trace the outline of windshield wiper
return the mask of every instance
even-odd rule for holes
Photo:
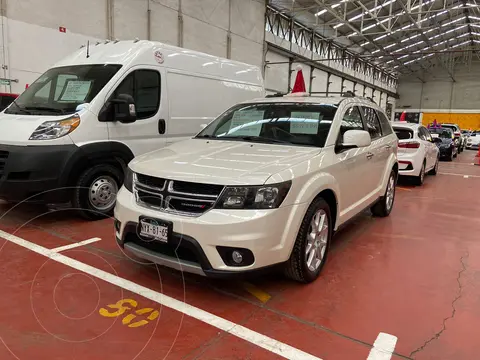
[[[235,140],[239,140],[256,142],[277,143],[287,144],[291,145],[292,143],[291,142],[277,139],[259,136],[225,136],[223,137],[218,137],[217,139]]]
[[[12,101],[13,103],[17,108],[19,110],[29,115],[31,115],[31,112],[29,111],[25,108],[20,106],[16,101],[16,99],[15,99]]]
[[[49,107],[37,106],[33,106],[29,107],[25,107],[26,110],[49,111],[62,114],[65,114],[65,111],[61,109]]]

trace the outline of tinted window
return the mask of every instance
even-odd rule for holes
[[[269,143],[279,143],[323,147],[329,134],[332,123],[338,106],[327,104],[283,103],[259,103],[257,104],[242,104],[234,106],[207,126],[198,136],[212,139],[238,141],[249,141]]]
[[[426,141],[427,140],[426,136],[421,127],[419,128],[418,129],[418,137],[421,139]]]
[[[10,105],[13,101],[15,98],[12,96],[1,96],[0,109],[4,109]]]
[[[375,110],[371,108],[367,107],[363,107],[364,116],[368,131],[369,131],[372,140],[378,139],[382,136],[382,132],[380,124]]]
[[[392,133],[392,130],[390,122],[386,116],[382,111],[377,111],[378,118],[379,118],[382,131],[383,135],[388,135]]]
[[[404,140],[413,139],[414,135],[412,130],[406,128],[398,127],[393,127],[393,129],[395,132],[399,140]]]
[[[128,75],[118,87],[113,94],[113,98],[117,97],[121,94],[126,94],[132,96],[135,101],[136,113],[139,120],[153,117],[158,111],[160,103],[160,75],[157,71],[149,70],[136,70]]]
[[[343,136],[347,130],[364,130],[364,126],[362,120],[359,108],[355,106],[348,109],[345,113],[342,120],[339,137],[338,136],[338,140],[341,144],[343,141]]]
[[[428,130],[424,127],[420,127],[420,130],[424,137],[426,141],[432,141],[432,139],[431,135]]]

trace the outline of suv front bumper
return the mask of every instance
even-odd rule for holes
[[[264,269],[284,263],[288,260],[308,204],[300,204],[272,210],[229,210],[213,209],[198,217],[187,217],[142,207],[137,204],[133,194],[123,187],[118,194],[115,210],[117,244],[138,257],[160,265],[200,275],[213,277],[236,275]],[[139,236],[137,228],[140,216],[173,223],[173,228],[167,244],[156,242],[146,242]],[[253,256],[253,263],[245,266],[237,266],[227,265],[221,248],[248,250]]]

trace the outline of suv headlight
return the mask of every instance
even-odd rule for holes
[[[289,192],[291,185],[291,180],[283,183],[270,185],[254,186],[242,187],[244,186],[229,186],[225,188],[215,207],[222,209],[274,209],[279,207]]]
[[[28,140],[47,140],[56,139],[64,136],[72,132],[78,127],[80,123],[80,116],[76,114],[66,119],[55,121],[48,121],[41,124],[32,134]]]

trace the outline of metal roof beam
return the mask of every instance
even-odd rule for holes
[[[328,5],[324,3],[320,0],[314,0],[318,5],[324,9],[325,9],[339,21],[343,23],[352,30],[358,34],[367,41],[373,44],[383,55],[387,54],[384,49],[374,42],[368,35],[362,34],[362,32],[354,26],[347,20],[342,19],[342,17],[333,9]],[[413,70],[406,66],[400,61],[396,60],[396,63],[400,66],[406,69],[412,74]],[[420,81],[425,82],[422,78],[417,75],[415,75]]]

